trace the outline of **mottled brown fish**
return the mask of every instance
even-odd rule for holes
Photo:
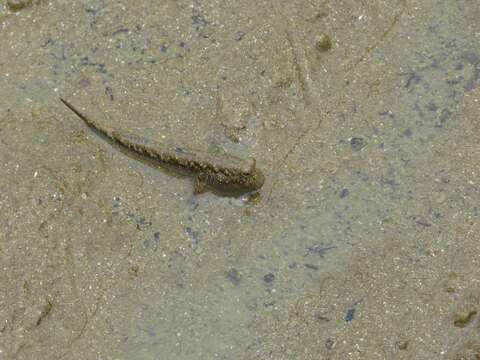
[[[120,130],[103,126],[85,116],[65,100],[60,98],[62,102],[91,128],[99,132],[116,143],[138,154],[183,172],[187,171],[195,176],[195,193],[202,193],[209,187],[227,195],[238,195],[260,189],[263,185],[265,179],[261,170],[256,167],[256,162],[254,158],[243,159],[233,156],[201,151],[191,151],[178,147],[169,147],[157,142]]]

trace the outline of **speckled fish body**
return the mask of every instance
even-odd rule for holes
[[[86,123],[90,127],[117,143],[136,153],[162,163],[193,173],[196,177],[195,191],[198,193],[203,191],[205,185],[210,185],[227,192],[243,193],[258,190],[264,185],[264,175],[256,166],[256,161],[252,158],[244,159],[229,155],[200,151],[194,151],[178,147],[170,147],[152,140],[140,137],[134,134],[121,130],[103,126],[83,115],[65,100],[60,99],[63,103]]]

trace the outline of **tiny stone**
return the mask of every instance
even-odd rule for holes
[[[319,267],[313,264],[307,263],[304,264],[305,268],[312,270],[319,270]]]
[[[314,18],[315,19],[320,19],[324,18],[328,16],[328,12],[324,10],[317,12]]]
[[[263,279],[265,283],[269,284],[272,283],[275,277],[276,276],[272,273],[270,273],[265,275],[264,275]]]
[[[350,139],[350,144],[353,151],[360,151],[366,145],[364,139],[359,137],[354,137]]]
[[[454,316],[454,324],[456,327],[460,327],[462,328],[469,324],[473,318],[477,313],[477,310],[472,306],[474,305],[469,305],[468,307],[461,311],[457,312]]]
[[[348,309],[346,314],[345,319],[346,322],[350,322],[354,319],[355,313],[355,308],[351,308],[349,309]]]
[[[32,0],[7,0],[7,5],[10,11],[18,11],[26,7],[32,3]]]
[[[407,137],[411,137],[413,135],[413,131],[409,128],[407,128],[403,133],[404,136]]]
[[[325,345],[326,349],[330,350],[334,348],[335,342],[330,338],[328,338],[325,343]]]
[[[340,198],[344,198],[348,196],[349,194],[349,190],[345,188],[343,189],[342,189],[339,195]]]
[[[315,38],[315,44],[318,50],[324,51],[329,49],[332,47],[332,43],[329,37],[324,33],[319,33]]]
[[[128,272],[129,270],[130,275],[137,276],[139,271],[139,266],[137,265],[133,265],[129,268]]]
[[[399,341],[396,343],[396,347],[400,350],[407,350],[409,342],[407,341]]]
[[[240,274],[237,269],[233,268],[231,269],[225,273],[225,276],[233,285],[238,286],[240,283],[241,279]]]

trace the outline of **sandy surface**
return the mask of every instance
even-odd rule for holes
[[[0,359],[247,359],[480,359],[480,197],[478,172],[480,163],[480,3],[474,0],[202,1],[150,0],[35,1],[13,8],[2,0],[0,21]],[[267,180],[257,201],[206,194],[193,196],[193,179],[172,175],[131,158],[95,135],[57,99],[62,95],[98,122],[184,147],[255,157]],[[322,32],[330,37],[333,47],[321,50],[315,43]]]

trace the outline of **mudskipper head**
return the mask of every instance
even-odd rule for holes
[[[256,163],[255,159],[251,158],[248,161],[248,172],[246,172],[242,185],[248,191],[252,191],[259,190],[263,185],[265,181],[265,177],[263,173],[260,169],[256,168]]]
[[[217,162],[224,166],[217,166],[217,168],[207,169],[208,171],[203,174],[204,180],[213,192],[223,195],[236,197],[259,190],[263,185],[265,181],[264,174],[256,167],[256,163],[253,158],[243,159],[228,157],[228,166],[225,166],[221,161],[225,162],[225,158],[221,158]],[[230,165],[232,163],[235,165]]]

